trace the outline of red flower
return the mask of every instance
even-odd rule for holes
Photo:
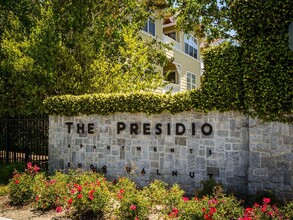
[[[270,201],[270,198],[263,198],[263,202],[267,204],[270,203],[271,199]]]
[[[129,208],[134,211],[134,209],[135,211],[137,207],[135,205],[131,205]]]
[[[172,210],[174,213],[178,213],[180,211],[175,207],[173,207]]]
[[[261,210],[262,212],[266,212],[266,209],[267,207],[265,203],[262,207],[261,205]]]
[[[139,220],[138,217],[135,217],[135,220]]]
[[[94,199],[94,196],[90,195],[92,196],[89,196],[89,199],[92,200]]]
[[[246,208],[245,211],[246,214],[250,214],[251,213],[253,209],[251,208]]]
[[[186,202],[190,200],[186,197],[183,197],[183,201]]]
[[[204,219],[207,220],[212,220],[212,217],[208,214],[204,214]]]
[[[40,198],[40,196],[38,195],[35,197],[35,200],[37,203]]]
[[[206,208],[202,208],[202,211],[203,213],[206,212]]]
[[[19,184],[19,180],[17,180],[19,179],[15,180],[15,184]]]
[[[89,192],[89,196],[92,196],[95,191],[94,189]]]
[[[51,179],[50,182],[52,184],[56,183],[56,180],[55,179]]]
[[[56,209],[57,214],[58,213],[62,212],[62,207],[60,206],[59,205]]]
[[[71,192],[73,195],[75,192],[75,191],[72,187]]]
[[[80,191],[78,192],[82,191],[82,187],[80,186],[78,186],[77,189],[77,191]]]
[[[259,204],[257,203],[254,204],[255,207],[259,207]]]
[[[210,209],[209,214],[212,215],[218,210],[214,207],[210,207]]]
[[[125,190],[121,189],[119,191],[120,194],[124,194],[125,192]]]
[[[79,199],[83,198],[82,197],[82,194],[80,194],[76,197]]]
[[[198,197],[193,198],[197,201],[199,201]]]
[[[73,201],[73,199],[71,197],[68,201],[68,204],[71,205]]]
[[[272,217],[273,215],[273,213],[274,212],[270,211],[266,214]]]

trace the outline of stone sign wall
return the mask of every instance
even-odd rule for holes
[[[244,193],[253,193],[259,190],[272,189],[289,197],[293,196],[292,172],[293,162],[293,125],[274,123],[262,124],[239,113],[235,112],[218,113],[220,112],[201,113],[191,111],[173,115],[166,113],[155,115],[150,115],[142,113],[131,114],[127,113],[117,113],[106,116],[97,115],[68,117],[58,116],[50,116],[49,145],[49,169],[66,171],[77,168],[85,170],[100,170],[110,179],[116,179],[120,176],[129,176],[140,186],[146,185],[155,179],[160,179],[170,184],[179,183],[184,190],[190,193],[201,186],[200,181],[212,178],[223,183],[227,190]]]

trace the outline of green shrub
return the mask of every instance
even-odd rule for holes
[[[9,196],[11,204],[16,205],[22,205],[27,203],[31,201],[33,196],[34,178],[40,169],[37,165],[32,166],[32,163],[27,163],[27,168],[24,173],[15,172],[13,177],[9,182]]]
[[[34,198],[33,207],[43,210],[54,209],[64,204],[64,198],[67,194],[67,187],[68,175],[63,174],[59,172],[57,172],[57,173],[49,178],[46,177],[44,173],[42,173],[34,177],[33,192]]]
[[[269,198],[271,202],[269,203],[276,205],[282,205],[282,201],[280,201],[276,195],[273,190],[264,190],[262,191],[258,191],[254,194],[249,196],[249,200],[247,201],[249,205],[251,205],[256,204],[254,203],[261,204],[263,202],[263,198]]]
[[[288,201],[288,203],[287,201],[281,209],[281,211],[284,217],[284,219],[293,219],[293,201]]]
[[[148,198],[145,197],[143,192],[140,190],[136,189],[136,186],[134,182],[126,178],[120,178],[115,186],[114,185],[113,192],[114,193],[113,198],[116,200],[113,205],[114,208],[113,213],[115,216],[114,218],[120,219],[122,220],[127,219],[131,220],[136,219],[144,220],[142,219],[148,219],[150,203],[149,204]]]
[[[25,169],[25,163],[23,162],[14,162],[16,163],[1,164],[0,169],[0,184],[7,184],[9,181],[13,176],[13,172],[16,170],[20,172],[23,172]]]
[[[0,196],[5,196],[9,194],[9,190],[8,185],[0,185]]]
[[[215,188],[218,187],[222,187],[222,184],[217,182],[213,179],[207,179],[209,180],[204,180],[199,182],[203,185],[203,188],[199,190],[196,191],[196,196],[200,198],[202,198],[204,196],[212,196],[215,192]]]
[[[93,214],[95,217],[105,212],[106,205],[110,202],[110,198],[109,184],[101,174],[93,173],[71,173],[68,179],[70,180],[67,186],[67,195],[65,198],[64,204],[67,209],[71,211],[72,215],[76,217],[84,215]]]

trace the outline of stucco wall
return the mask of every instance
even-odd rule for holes
[[[222,182],[227,190],[244,193],[250,193],[265,189],[273,189],[283,195],[292,197],[293,135],[293,126],[279,123],[270,123],[264,124],[235,112],[218,113],[220,112],[200,113],[191,111],[173,115],[166,113],[157,115],[118,113],[107,116],[96,115],[68,117],[58,116],[50,116],[49,145],[49,170],[59,169],[66,171],[73,168],[79,168],[90,171],[90,166],[97,168],[106,168],[106,176],[111,179],[127,175],[134,179],[138,185],[143,186],[155,179],[161,179],[171,184],[177,183],[181,185],[183,189],[190,193],[200,186],[200,181],[212,178]]]

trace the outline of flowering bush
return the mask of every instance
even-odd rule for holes
[[[70,180],[65,188],[66,188],[67,194],[64,198],[64,207],[73,215],[77,216],[79,215],[92,214],[96,216],[105,211],[105,207],[110,201],[109,183],[105,179],[104,177],[98,174],[94,173],[71,173],[69,178]]]
[[[283,216],[279,210],[275,205],[270,205],[271,200],[269,199],[271,198],[263,198],[263,203],[261,204],[256,203],[251,207],[245,209],[244,215],[241,219],[240,217],[239,220],[243,220],[262,219],[274,219],[276,220],[281,219],[279,220],[283,219]]]
[[[25,172],[26,173],[21,174],[16,171],[14,174],[13,178],[10,180],[9,185],[9,196],[11,204],[16,205],[22,205],[26,203],[31,201],[33,194],[33,179],[35,175],[39,172],[40,168],[36,165],[33,166],[32,163],[27,163],[27,168]]]
[[[120,178],[117,183],[113,188],[114,198],[115,198],[113,214],[119,219],[132,219],[130,220],[137,219],[147,219],[149,215],[149,209],[150,204],[148,200],[144,195],[143,191],[141,190],[137,190],[136,187],[135,183],[126,178]]]
[[[101,174],[91,173],[73,172],[69,174],[63,174],[59,172],[52,176],[48,177],[43,173],[38,174],[39,168],[28,163],[26,172],[21,174],[16,172],[8,184],[10,202],[14,205],[22,205],[31,201],[35,208],[44,210],[49,209],[55,209],[56,213],[65,211],[69,216],[75,218],[82,214],[86,219],[89,214],[99,217],[103,214],[105,219],[120,219],[141,220],[150,218],[150,213],[156,214],[156,218],[180,220],[199,219],[209,220],[226,219],[248,220],[267,219],[272,219],[277,220],[284,219],[293,219],[293,201],[287,203],[281,208],[276,207],[269,197],[262,198],[262,202],[256,202],[251,206],[244,208],[241,202],[232,195],[227,195],[223,194],[221,187],[217,186],[213,188],[213,194],[205,196],[201,198],[196,197],[190,198],[184,196],[184,191],[177,185],[173,185],[169,190],[166,183],[156,180],[148,186],[142,189],[138,189],[133,181],[126,178],[121,178],[116,182],[112,183],[106,180]]]
[[[68,176],[59,172],[58,172],[53,176],[47,178],[44,173],[41,174],[34,177],[34,186],[33,190],[34,194],[34,200],[33,205],[35,208],[44,210],[57,208],[58,206],[62,206],[64,202],[64,198],[66,195],[66,189]]]

